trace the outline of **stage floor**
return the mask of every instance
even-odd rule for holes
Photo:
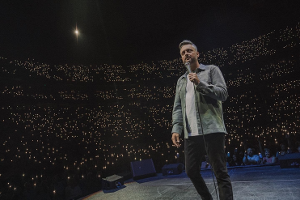
[[[264,166],[262,167],[244,167],[228,169],[231,179],[233,188],[234,200],[300,200],[300,168],[287,168],[281,169],[280,166]],[[157,174],[157,176],[136,181],[125,183],[122,187],[117,189],[100,191],[83,198],[82,200],[117,200],[151,200],[155,199],[162,200],[189,200],[200,199],[200,197],[193,186],[190,180],[185,173],[178,175],[161,176],[163,174]],[[214,199],[217,199],[211,171],[209,169],[201,172]]]

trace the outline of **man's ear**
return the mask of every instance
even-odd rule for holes
[[[198,51],[197,52],[197,58],[199,58],[199,54],[200,55]]]

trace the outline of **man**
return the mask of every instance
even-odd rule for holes
[[[176,88],[176,92],[172,116],[172,142],[177,148],[180,147],[180,138],[182,131],[184,135],[185,170],[202,199],[207,200],[211,200],[212,197],[200,173],[201,158],[207,154],[218,183],[220,200],[228,200],[233,198],[232,188],[226,165],[226,157],[224,148],[225,144],[225,137],[226,131],[223,119],[222,102],[226,100],[228,96],[226,84],[222,74],[219,68],[213,65],[203,65],[198,62],[199,53],[195,44],[188,40],[184,40],[179,45],[180,53],[183,63],[190,66],[191,73],[187,72],[178,79]]]
[[[253,150],[252,148],[248,148],[245,154],[243,159],[243,163],[246,165],[255,165],[260,164],[260,157],[257,155],[253,154]]]

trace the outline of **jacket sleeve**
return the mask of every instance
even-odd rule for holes
[[[221,70],[216,66],[213,66],[210,68],[211,84],[208,83],[200,80],[200,83],[197,85],[196,90],[202,94],[210,97],[217,100],[224,101],[227,99],[228,95],[226,83],[222,74]]]
[[[178,80],[176,87],[176,91],[173,108],[172,115],[172,132],[170,133],[177,133],[181,135],[183,128],[183,121],[182,108],[180,96],[180,85]]]

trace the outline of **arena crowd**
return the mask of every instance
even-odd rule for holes
[[[173,148],[171,140],[171,118],[176,80],[186,71],[180,59],[155,61],[127,66],[113,65],[54,65],[38,62],[33,59],[22,60],[0,57],[1,85],[1,116],[0,161],[1,170],[0,174],[1,186],[0,197],[4,199],[70,199],[101,190],[101,178],[115,174],[130,171],[130,162],[152,158],[158,173],[164,165],[177,162],[184,163],[183,148]],[[228,132],[225,149],[229,167],[239,166],[273,164],[278,164],[278,158],[286,154],[300,152],[299,120],[300,102],[300,81],[298,77],[300,62],[300,22],[293,27],[286,27],[228,47],[213,49],[207,52],[200,52],[200,63],[218,65],[223,73],[228,87],[229,99],[223,103],[225,124]],[[203,168],[209,168],[209,160],[204,160]]]

